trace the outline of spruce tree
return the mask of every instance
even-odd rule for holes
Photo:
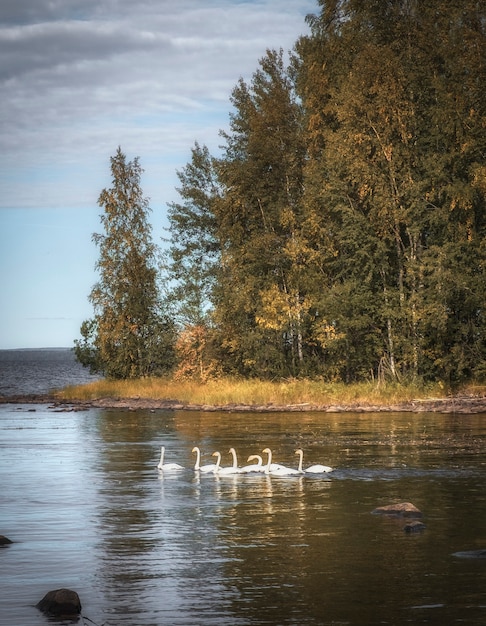
[[[374,377],[439,379],[452,383],[486,374],[486,318],[484,304],[486,256],[486,104],[486,15],[483,3],[472,0],[457,3],[447,0],[318,0],[320,14],[307,18],[312,32],[296,43],[290,69],[284,66],[282,53],[268,51],[249,83],[241,80],[232,92],[233,113],[219,160],[199,153],[182,179],[186,204],[173,206],[174,259],[181,275],[201,277],[211,286],[212,327],[226,371],[252,376],[314,375],[350,381]],[[204,161],[210,161],[218,196],[207,192]],[[208,226],[219,263],[211,267],[207,244]]]
[[[282,51],[267,51],[249,85],[241,79],[232,93],[233,112],[229,132],[223,134],[226,143],[219,165],[219,177],[225,193],[216,206],[219,236],[222,252],[222,271],[218,282],[216,316],[222,344],[227,350],[227,363],[232,362],[240,373],[264,376],[298,374],[303,362],[303,321],[306,311],[305,295],[293,262],[299,243],[300,198],[302,194],[302,170],[305,154],[300,122],[301,111],[292,88],[292,81],[284,62]]]
[[[379,373],[384,363],[390,375],[459,380],[484,370],[484,303],[477,287],[484,280],[485,200],[483,183],[485,132],[484,120],[485,52],[484,6],[472,0],[460,3],[438,0],[422,3],[412,0],[320,0],[321,14],[308,19],[313,33],[297,42],[297,83],[306,115],[308,155],[305,173],[306,220],[314,226],[314,246],[329,287],[322,294],[320,313],[334,328],[338,350],[325,349],[327,362],[345,379],[360,378],[367,372]]]
[[[191,152],[191,161],[177,174],[181,184],[177,190],[182,201],[170,203],[168,212],[170,241],[166,265],[168,279],[172,286],[169,293],[169,298],[178,324],[183,327],[188,326],[209,324],[211,311],[213,306],[213,289],[218,276],[221,255],[217,232],[215,213],[215,204],[220,196],[220,190],[214,160],[206,146],[201,146],[196,142]]]

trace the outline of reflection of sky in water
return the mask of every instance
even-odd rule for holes
[[[473,621],[484,617],[485,570],[474,567],[475,560],[453,561],[452,553],[485,547],[486,500],[484,491],[486,422],[483,415],[460,419],[435,415],[326,415],[320,414],[258,415],[104,411],[57,413],[44,407],[0,406],[0,479],[3,485],[0,506],[1,532],[18,542],[1,551],[0,596],[0,625],[17,623],[44,624],[44,618],[32,607],[48,590],[66,586],[79,592],[85,617],[105,626],[208,623],[219,625],[257,624],[392,623],[417,623],[432,618],[449,624],[460,617]],[[222,452],[224,465],[230,465],[229,447],[235,446],[241,466],[250,455],[270,446],[276,462],[297,466],[296,448],[305,449],[305,465],[324,463],[337,467],[333,475],[277,477],[257,474],[214,476],[194,472],[193,445],[200,445],[204,462],[208,462],[214,449]],[[404,520],[372,517],[371,511],[379,505],[410,500],[424,512],[425,532],[410,536],[403,532]],[[161,444],[166,446],[166,461],[181,463],[187,469],[173,474],[157,471]]]

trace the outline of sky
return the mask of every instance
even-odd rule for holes
[[[55,347],[73,347],[82,322],[94,315],[88,296],[96,280],[95,265],[99,254],[91,235],[102,231],[97,200],[102,189],[110,186],[110,159],[120,145],[128,160],[138,157],[144,171],[141,182],[144,195],[150,199],[153,242],[160,244],[165,235],[167,204],[179,200],[177,175],[191,159],[191,149],[197,140],[217,156],[221,140],[218,131],[228,129],[231,92],[240,78],[250,81],[267,49],[291,50],[300,35],[309,33],[304,16],[319,11],[316,0],[90,0],[0,0],[0,349]]]

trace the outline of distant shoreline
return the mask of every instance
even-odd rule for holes
[[[47,405],[54,410],[63,411],[80,411],[95,408],[134,410],[179,410],[213,412],[217,411],[228,412],[318,412],[331,413],[360,412],[364,413],[379,412],[398,412],[417,413],[432,412],[450,414],[473,414],[486,413],[486,396],[457,396],[416,400],[388,405],[364,404],[340,404],[318,405],[307,403],[284,405],[269,404],[265,405],[241,404],[210,405],[185,403],[175,400],[136,398],[100,398],[88,400],[62,400],[51,394],[30,394],[22,395],[0,396],[0,404],[38,404]]]

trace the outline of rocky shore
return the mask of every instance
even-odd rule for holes
[[[413,413],[432,412],[451,414],[471,414],[486,413],[486,396],[479,396],[467,395],[415,400],[402,403],[386,405],[360,404],[339,404],[319,405],[308,403],[285,405],[270,404],[264,405],[242,404],[209,405],[199,404],[189,404],[174,400],[138,398],[100,398],[89,400],[61,400],[52,395],[18,395],[12,396],[0,397],[0,404],[47,404],[53,409],[63,411],[78,411],[96,408],[135,410],[143,409],[148,410],[222,411],[231,412],[295,412],[316,411],[329,413],[350,412],[409,412]]]

